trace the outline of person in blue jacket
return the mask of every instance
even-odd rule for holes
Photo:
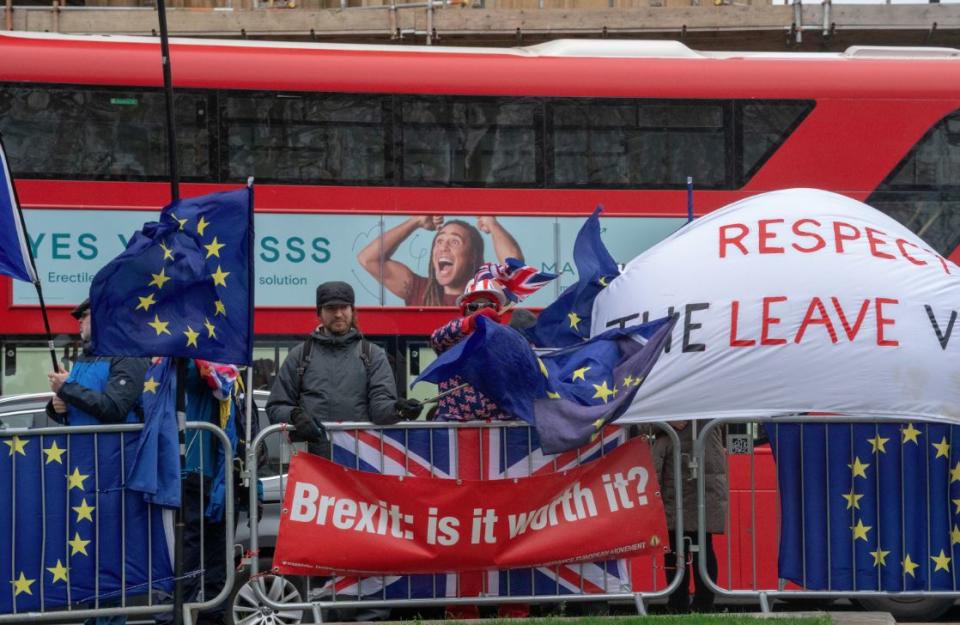
[[[74,426],[117,424],[139,422],[141,413],[140,400],[150,359],[144,358],[95,356],[90,353],[91,323],[90,303],[88,298],[70,313],[78,320],[83,347],[82,353],[70,371],[53,371],[48,374],[50,389],[56,394],[46,406],[46,413],[54,420],[65,425]],[[87,624],[106,625],[122,625],[127,621],[125,616],[89,618]],[[101,600],[100,607],[107,607],[111,602]]]

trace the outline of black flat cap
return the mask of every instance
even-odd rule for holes
[[[76,319],[80,320],[83,316],[91,307],[90,300],[91,299],[87,298],[73,309],[70,314]]]
[[[355,302],[355,296],[353,288],[347,282],[335,281],[331,281],[320,284],[317,288],[316,295],[317,308],[318,310],[325,305],[348,305],[353,306]]]

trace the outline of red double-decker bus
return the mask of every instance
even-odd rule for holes
[[[177,148],[185,196],[234,187],[255,176],[257,223],[257,353],[270,373],[288,346],[314,326],[313,288],[324,279],[344,279],[356,285],[363,331],[387,346],[402,377],[416,370],[425,335],[452,315],[451,296],[474,260],[513,255],[562,275],[556,289],[529,304],[542,306],[575,277],[570,253],[576,228],[597,204],[604,205],[608,244],[623,263],[685,222],[687,179],[693,177],[698,216],[751,194],[789,187],[816,187],[843,193],[883,210],[918,232],[942,255],[960,262],[960,59],[956,50],[859,48],[841,54],[699,53],[677,43],[645,41],[558,41],[522,49],[424,48],[174,39],[171,54],[176,97]],[[133,230],[169,199],[159,43],[145,38],[2,34],[0,43],[0,124],[57,334],[76,330],[66,312],[84,296],[95,271],[119,251]],[[0,326],[5,356],[1,393],[42,387],[41,323],[32,289],[5,281],[0,287]],[[483,242],[466,260],[441,248],[454,220],[460,222],[461,245]]]

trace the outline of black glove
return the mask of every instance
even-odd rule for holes
[[[397,413],[402,419],[410,420],[414,420],[418,418],[422,410],[423,404],[415,399],[398,399],[395,405]]]
[[[311,417],[307,415],[299,408],[295,408],[291,411],[290,420],[296,429],[291,438],[296,442],[318,443],[324,441],[324,433],[322,429]]]

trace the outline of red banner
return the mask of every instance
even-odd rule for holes
[[[321,458],[300,452],[291,462],[273,565],[283,574],[318,575],[334,571],[368,574],[396,574],[512,568],[598,560],[646,551],[657,547],[665,537],[663,506],[647,442],[636,438],[602,458],[566,471],[519,479],[477,481],[380,475],[345,468]]]

